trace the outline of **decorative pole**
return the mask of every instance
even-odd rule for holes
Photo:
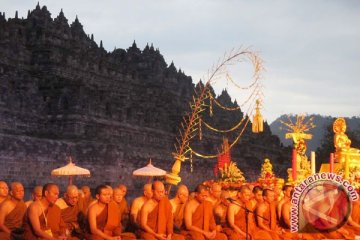
[[[315,152],[313,151],[311,151],[311,173],[312,175],[316,173],[316,169],[315,158]]]
[[[179,131],[179,135],[176,140],[175,149],[173,155],[175,162],[170,173],[166,174],[166,181],[169,185],[168,193],[169,191],[170,193],[171,185],[176,185],[181,182],[181,178],[179,175],[181,168],[181,164],[186,160],[188,155],[194,153],[191,148],[190,141],[198,132],[201,138],[201,114],[208,106],[210,109],[210,115],[212,115],[212,99],[210,99],[210,107],[204,101],[209,98],[209,90],[212,84],[226,71],[226,67],[240,61],[244,56],[250,59],[254,66],[255,71],[253,77],[256,83],[260,77],[260,73],[263,69],[262,64],[262,60],[254,52],[239,49],[239,50],[228,55],[225,55],[223,60],[213,68],[213,71],[208,74],[208,79],[204,86],[199,85],[200,89],[195,94],[191,102],[190,103],[191,111],[183,117],[183,120]]]
[[[296,149],[293,149],[292,152],[292,176],[294,183],[297,179],[297,158],[296,160],[297,156],[297,152]]]

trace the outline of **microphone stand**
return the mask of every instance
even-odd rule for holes
[[[267,221],[269,221],[268,219],[261,216],[260,216],[253,211],[249,210],[248,208],[243,206],[238,202],[234,199],[230,198],[227,198],[227,200],[245,210],[245,217],[246,229],[245,234],[246,232],[246,240],[248,240],[248,234],[249,236],[248,229],[248,217],[249,213],[252,213],[254,216],[259,217]]]

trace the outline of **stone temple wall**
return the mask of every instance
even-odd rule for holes
[[[97,45],[92,35],[86,35],[78,18],[70,24],[62,11],[54,19],[46,7],[37,5],[25,19],[7,18],[0,12],[0,179],[9,183],[14,180],[23,182],[27,190],[50,181],[59,183],[63,191],[68,181],[64,178],[54,178],[50,176],[51,170],[65,165],[67,157],[71,155],[77,165],[90,169],[92,174],[90,178],[74,178],[76,185],[89,185],[93,188],[102,183],[113,185],[124,182],[129,188],[131,195],[148,179],[131,177],[132,171],[146,165],[151,157],[155,165],[169,171],[173,163],[172,152],[182,117],[189,109],[189,103],[196,87],[190,77],[172,63],[168,65],[158,49],[148,45],[141,51],[134,42],[128,49],[115,49],[111,52],[105,51],[101,43]],[[233,158],[249,180],[254,180],[259,173],[261,163],[265,157],[269,157],[273,162],[278,175],[285,176],[289,152],[283,148],[278,138],[272,134],[266,122],[264,132],[258,135],[251,134],[251,122],[238,145],[231,150]],[[190,174],[190,162],[185,162],[182,167],[181,175],[183,182],[192,188],[204,180],[211,178],[216,159],[205,160],[193,157],[194,172]],[[206,153],[216,153],[222,142],[222,136],[204,131],[204,141],[193,140],[200,151]],[[220,110],[214,109],[215,115],[212,119],[215,126],[225,128],[240,119],[244,114],[240,111],[220,114]],[[216,98],[227,106],[237,106],[225,90]],[[229,135],[230,141],[235,135]]]

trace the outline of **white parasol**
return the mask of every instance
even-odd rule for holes
[[[72,185],[72,180],[73,176],[90,176],[90,171],[87,169],[76,166],[72,161],[72,159],[70,156],[69,161],[69,162],[66,166],[62,167],[52,170],[51,175],[54,176],[69,176],[69,185]]]
[[[133,175],[136,176],[142,176],[149,177],[149,181],[151,178],[151,177],[158,176],[162,176],[166,175],[166,171],[159,168],[153,166],[152,163],[151,159],[150,158],[148,165],[144,167],[133,171]]]

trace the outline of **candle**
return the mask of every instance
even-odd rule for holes
[[[296,162],[297,154],[296,149],[293,149],[292,154],[292,175],[293,181],[296,181],[297,177],[297,160]]]
[[[334,153],[330,153],[330,172],[333,173],[334,171]]]
[[[313,151],[311,151],[311,173],[312,175],[316,173],[315,157],[315,152]]]

